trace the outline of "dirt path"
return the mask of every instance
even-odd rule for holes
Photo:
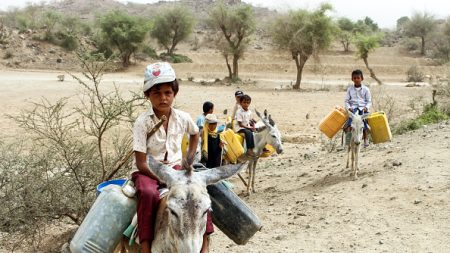
[[[345,169],[345,151],[329,153],[320,150],[319,145],[302,145],[287,143],[286,153],[279,157],[263,160],[258,171],[258,193],[244,198],[259,216],[264,224],[263,230],[255,235],[246,246],[237,246],[219,232],[214,235],[214,252],[419,252],[448,252],[450,248],[450,224],[448,215],[450,190],[450,174],[449,170],[450,158],[448,151],[450,147],[450,121],[400,136],[396,136],[392,143],[375,145],[363,150],[360,164],[362,177],[355,181],[351,180],[349,169]],[[242,183],[236,180],[234,182],[238,189],[243,190]],[[394,167],[394,162],[402,164]]]

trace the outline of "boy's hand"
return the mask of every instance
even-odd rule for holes
[[[368,110],[365,106],[363,109],[363,112],[367,113],[368,111]]]
[[[182,168],[185,169],[190,168],[193,164],[194,157],[186,157],[188,158],[184,158],[182,161]]]

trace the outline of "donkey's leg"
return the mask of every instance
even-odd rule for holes
[[[352,144],[351,147],[352,145],[351,150],[351,170],[353,175],[354,175],[355,163],[355,151],[356,145]]]
[[[349,168],[349,163],[351,150],[351,146],[349,143],[347,151],[347,159],[346,168]]]
[[[256,168],[258,160],[256,160],[253,162],[252,171],[252,184],[251,189],[252,187],[252,192],[255,193],[256,191],[254,186],[255,182]]]
[[[355,150],[355,157],[354,174],[354,179],[357,179],[358,177],[358,175],[357,175],[359,171],[359,161],[360,145],[356,145]]]
[[[252,168],[251,168],[253,163],[251,162],[249,162],[247,169],[248,170],[248,174],[247,189],[247,194],[250,195],[251,182],[252,174]]]

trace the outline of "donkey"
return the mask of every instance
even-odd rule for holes
[[[281,134],[270,115],[268,115],[267,110],[264,110],[264,117],[257,111],[256,112],[257,116],[262,120],[256,125],[258,131],[254,133],[255,146],[253,150],[257,158],[250,158],[248,166],[248,180],[246,184],[247,188],[247,194],[249,195],[256,192],[254,187],[256,166],[260,155],[263,153],[264,147],[268,144],[272,145],[276,149],[277,154],[281,154],[283,150],[283,147],[281,139]]]
[[[350,156],[351,153],[351,167],[353,174],[354,179],[358,178],[359,167],[358,162],[360,150],[360,145],[363,138],[364,122],[362,121],[367,118],[368,114],[360,115],[349,110],[348,113],[352,119],[351,128],[351,140],[348,146],[348,150],[346,168],[349,168]]]
[[[207,212],[211,206],[211,201],[207,192],[206,186],[212,184],[236,174],[245,164],[231,164],[208,170],[196,172],[190,168],[180,171],[175,170],[149,157],[149,165],[150,169],[158,178],[162,182],[167,184],[169,191],[165,198],[161,200],[156,219],[155,236],[152,245],[151,252],[156,253],[176,252],[179,253],[198,253],[201,249],[206,228]]]

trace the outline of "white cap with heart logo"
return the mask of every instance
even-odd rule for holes
[[[145,92],[152,88],[153,86],[157,84],[171,82],[175,80],[176,78],[175,72],[169,63],[165,62],[158,62],[149,65],[146,67],[144,75],[144,82],[143,91]]]

